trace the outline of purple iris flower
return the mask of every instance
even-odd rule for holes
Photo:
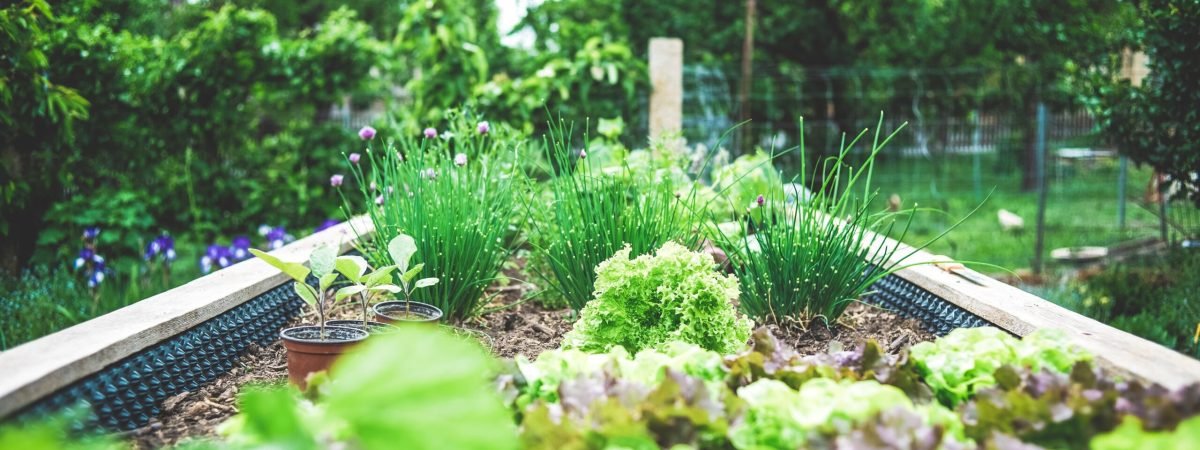
[[[490,131],[490,125],[488,121],[480,121],[477,126],[477,132],[482,135],[483,134],[488,134]]]
[[[87,279],[87,284],[89,288],[96,288],[104,281],[105,277],[106,268],[102,257],[96,256],[96,260],[93,264],[91,271]]]
[[[327,219],[324,221],[314,229],[314,233],[317,232],[322,231],[337,225],[341,222],[335,219]]]
[[[173,262],[176,256],[173,238],[165,234],[156,238],[149,243],[145,252],[144,258],[147,262],[157,257],[161,257],[165,262]]]
[[[251,246],[251,241],[249,237],[243,235],[235,237],[224,255],[217,255],[220,256],[226,256],[235,262],[247,259],[252,255],[248,252]]]
[[[427,127],[423,132],[424,137],[428,139],[432,139],[436,137],[437,137],[437,131],[435,128],[431,127]]]
[[[283,247],[287,242],[292,240],[292,236],[288,235],[284,227],[274,227],[266,236],[268,243],[268,248],[272,250]]]
[[[349,161],[353,164],[357,164],[360,162],[361,156],[359,153],[351,153],[348,157]]]
[[[205,255],[201,257],[200,262],[201,269],[203,273],[209,273],[215,268],[219,269],[227,267],[233,263],[232,256],[230,248],[219,244],[213,244],[207,247]],[[245,242],[248,249],[248,237]]]
[[[358,136],[363,140],[370,140],[374,138],[376,134],[376,130],[372,127],[368,126],[364,126],[358,133]]]
[[[101,231],[99,227],[94,226],[88,227],[84,229],[83,233],[82,238],[86,240],[93,240],[97,238]]]
[[[96,255],[93,249],[89,248],[82,248],[77,258],[74,263],[75,269],[77,270],[81,268],[88,263],[92,262]]]

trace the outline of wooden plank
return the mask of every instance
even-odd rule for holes
[[[285,282],[287,277],[262,261],[253,258],[136,303],[0,353],[0,418],[6,417],[63,387],[101,370],[107,366],[185,331],[225,312]],[[349,251],[359,234],[366,236],[373,232],[373,225],[367,216],[359,217],[301,239],[273,252],[277,256],[288,261],[304,261],[312,250],[319,246],[329,244],[338,245],[340,252]]]
[[[1081,348],[1095,355],[1100,365],[1119,374],[1161,384],[1169,388],[1177,388],[1200,381],[1200,361],[1148,340],[1114,328],[1009,285],[965,268],[971,279],[981,281],[980,285],[934,266],[932,262],[948,260],[921,250],[902,261],[901,266],[917,264],[898,271],[896,275],[925,289],[948,302],[956,305],[1018,336],[1024,336],[1041,328],[1056,328],[1064,331],[1071,340]],[[900,245],[900,249],[891,260],[896,262],[912,251],[911,247],[886,238],[886,246]]]

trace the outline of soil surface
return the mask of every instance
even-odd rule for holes
[[[286,355],[280,342],[264,347],[252,347],[232,370],[195,392],[182,393],[165,401],[160,416],[148,426],[128,433],[136,448],[145,449],[172,446],[188,439],[214,437],[217,425],[237,413],[236,397],[246,384],[285,383],[287,379]],[[492,352],[507,359],[520,353],[532,359],[545,350],[557,348],[566,332],[571,329],[570,311],[566,309],[548,309],[536,302],[523,300],[538,287],[527,283],[512,282],[490,287],[487,295],[492,299],[481,316],[454,326],[487,334]],[[791,322],[767,325],[777,338],[804,354],[824,353],[830,350],[831,342],[839,342],[845,348],[852,348],[869,339],[877,340],[889,353],[895,353],[918,342],[932,340],[934,336],[922,328],[916,319],[904,319],[874,306],[856,304],[848,308],[840,321],[830,326],[817,319],[807,323]],[[361,310],[355,305],[344,304],[334,308],[327,319],[361,319]],[[316,322],[315,313],[307,312],[290,325]],[[510,280],[518,279],[517,268],[504,271]]]

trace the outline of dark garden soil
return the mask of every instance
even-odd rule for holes
[[[244,354],[232,370],[195,392],[186,392],[165,400],[159,417],[146,427],[127,433],[137,449],[145,449],[172,446],[188,439],[215,437],[217,426],[237,412],[236,396],[246,385],[285,383],[287,378],[286,355],[280,342],[264,347],[254,346]],[[481,316],[456,325],[460,328],[479,331],[491,338],[487,343],[497,356],[506,358],[521,354],[532,358],[544,351],[558,347],[565,333],[571,329],[569,309],[547,309],[536,302],[523,300],[526,294],[538,288],[530,284],[514,282],[489,288],[488,293],[492,300]],[[848,308],[842,319],[830,328],[818,319],[807,323],[792,322],[768,325],[777,338],[804,354],[827,352],[834,341],[849,349],[869,339],[874,339],[892,354],[918,342],[932,340],[934,336],[921,328],[920,323],[913,319],[903,319],[891,313],[872,306],[856,304]],[[353,305],[342,305],[331,311],[329,319],[361,319],[361,310]],[[291,325],[315,322],[315,314],[307,312]],[[505,271],[510,280],[518,278],[515,270]]]

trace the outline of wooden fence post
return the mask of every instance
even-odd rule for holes
[[[652,38],[649,42],[648,56],[649,74],[651,85],[651,92],[649,104],[649,134],[651,139],[657,139],[665,133],[676,133],[682,131],[683,75],[683,41],[677,38]]]

